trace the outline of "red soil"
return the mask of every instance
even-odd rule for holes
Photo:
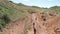
[[[40,14],[34,13],[30,15],[23,19],[24,20],[19,19],[13,22],[11,22],[4,27],[6,28],[3,28],[3,32],[0,33],[1,34],[25,34],[27,33],[24,33],[24,30],[27,29],[27,32],[28,30],[27,34],[33,34],[34,34],[34,28],[36,28],[36,34],[60,34],[60,16],[54,16],[48,19],[45,20],[47,21],[43,21],[43,17],[42,19],[43,14]],[[28,29],[26,28],[29,28],[30,26],[30,29]],[[32,24],[35,23],[35,25]],[[46,18],[47,18],[47,17],[46,16]]]

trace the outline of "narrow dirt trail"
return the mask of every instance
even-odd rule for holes
[[[34,34],[47,34],[46,29],[47,28],[43,25],[42,16],[41,18],[42,15],[34,13],[32,14],[32,18],[33,28]]]

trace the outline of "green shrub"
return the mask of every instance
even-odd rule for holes
[[[10,21],[9,17],[6,15],[5,14],[2,18],[1,20],[0,18],[0,25],[4,26],[6,24]]]
[[[4,14],[3,19],[5,22],[6,23],[8,23],[10,20],[8,16],[6,14],[5,16]]]
[[[33,14],[31,13],[36,13],[36,12],[30,9],[29,11],[28,9],[28,13]]]
[[[5,21],[2,19],[0,19],[0,25],[3,25],[1,26],[5,25]]]

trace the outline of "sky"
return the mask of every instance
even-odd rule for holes
[[[15,3],[22,3],[26,5],[33,6],[43,7],[48,8],[54,6],[60,6],[60,0],[10,0],[13,1]]]

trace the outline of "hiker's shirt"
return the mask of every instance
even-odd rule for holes
[[[36,23],[37,19],[36,21],[37,18],[35,14],[32,14],[32,18],[33,28],[37,29],[37,21]]]

